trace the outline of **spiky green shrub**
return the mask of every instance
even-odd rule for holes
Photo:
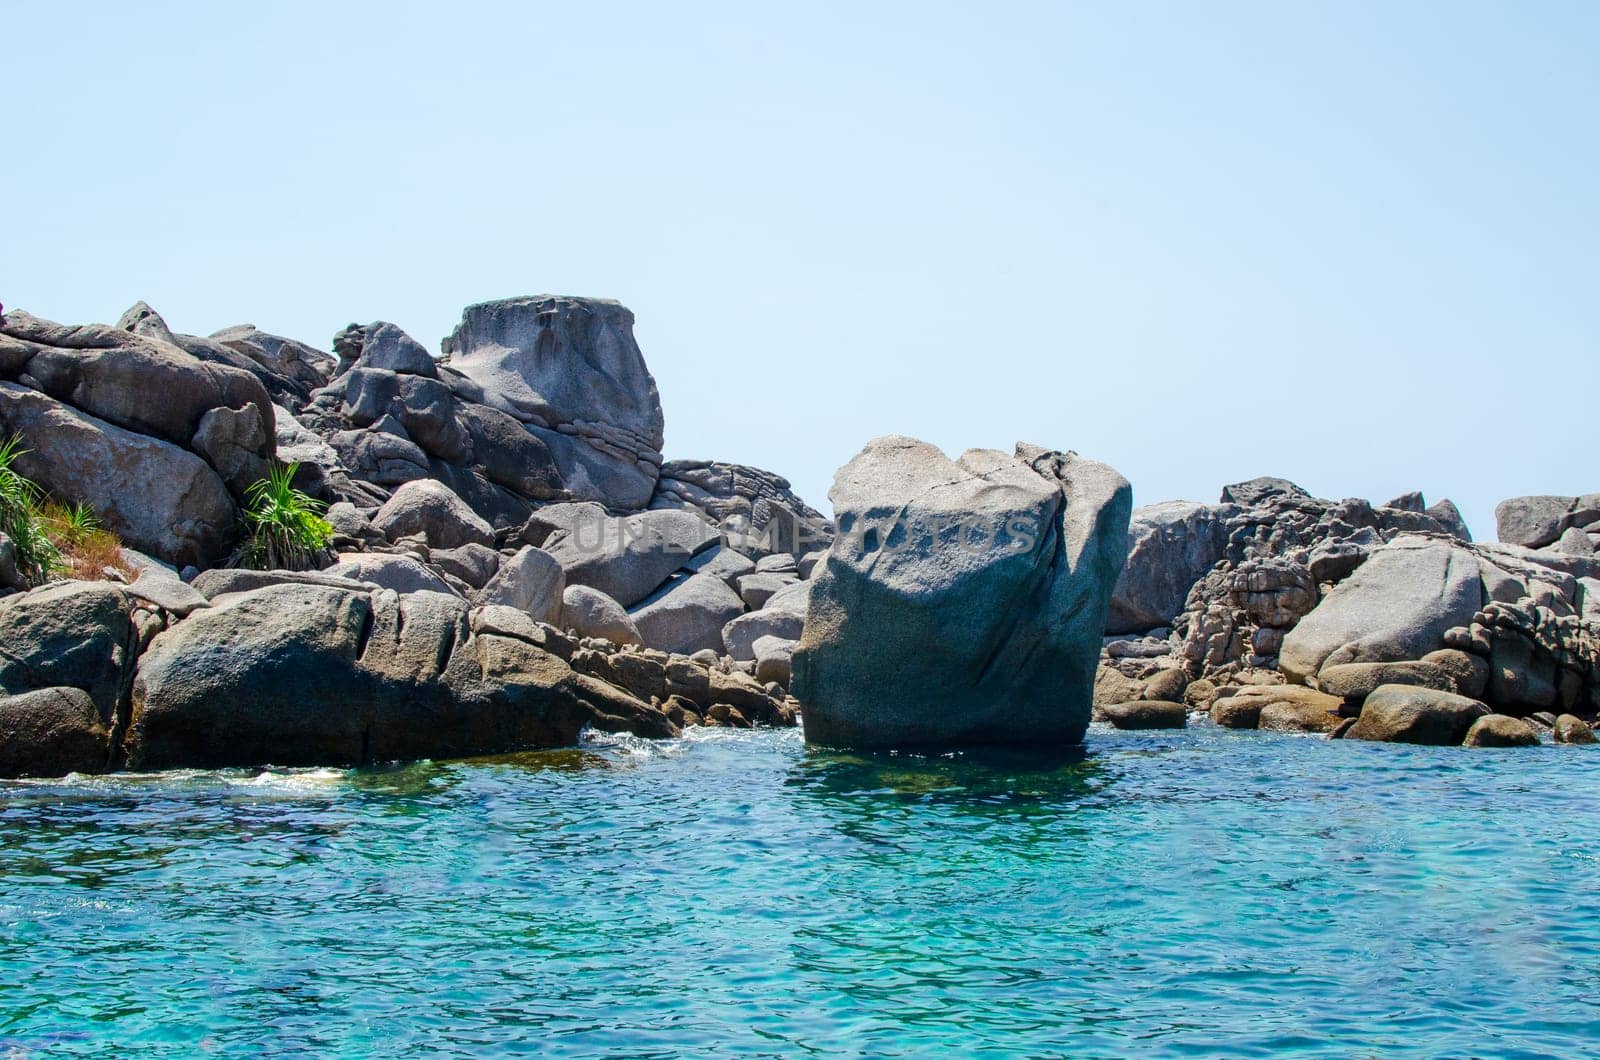
[[[20,438],[15,436],[0,444],[0,532],[9,537],[14,547],[16,568],[20,576],[32,586],[47,580],[61,565],[60,552],[47,534],[40,517],[43,494],[37,485],[20,474],[13,465],[16,459],[29,451],[22,448]]]
[[[326,505],[292,486],[299,464],[275,467],[267,477],[252,484],[246,489],[246,506],[244,511],[245,539],[236,558],[236,565],[261,570],[279,569],[302,570],[313,568],[319,555],[327,548],[334,529],[323,516]]]

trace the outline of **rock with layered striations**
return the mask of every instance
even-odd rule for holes
[[[1020,444],[1015,454],[975,449],[952,461],[932,445],[900,436],[873,441],[837,474],[832,492],[838,530],[823,572],[810,583],[810,607],[792,668],[808,741],[833,746],[886,747],[1080,743],[1089,721],[1094,677],[1111,596],[1126,557],[1131,495],[1127,482],[1109,467],[1072,455]]]
[[[833,525],[794,493],[788,481],[779,475],[751,466],[708,461],[669,461],[663,465],[651,507],[680,507],[695,511],[722,529],[730,545],[750,555],[788,553],[799,555],[827,547],[833,536]]]
[[[1133,633],[1168,625],[1182,609],[1191,587],[1224,556],[1228,541],[1227,518],[1238,510],[1231,506],[1217,506],[1181,501],[1173,501],[1135,508],[1130,521],[1128,557],[1112,598],[1107,633]]]
[[[1377,550],[1345,581],[1339,584],[1283,638],[1279,666],[1291,680],[1304,681],[1326,667],[1355,662],[1387,662],[1416,659],[1443,646],[1443,635],[1449,628],[1468,625],[1484,598],[1478,558],[1471,552],[1448,542],[1405,534]]]
[[[656,386],[633,335],[633,314],[619,303],[608,300],[544,295],[482,303],[468,307],[444,347],[447,365],[477,386],[485,402],[521,420],[550,448],[567,489],[577,498],[603,501],[616,508],[642,508],[651,501],[662,461],[663,418]]]

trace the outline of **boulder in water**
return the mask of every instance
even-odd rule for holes
[[[1111,595],[1125,560],[1131,495],[1127,482],[1110,467],[1073,455],[1020,444],[1014,454],[975,449],[952,461],[932,445],[902,436],[874,440],[837,474],[832,493],[838,531],[821,574],[809,583],[810,602],[802,639],[793,657],[794,691],[800,702],[808,741],[829,746],[880,747],[1078,744],[1089,722],[1094,679]]]

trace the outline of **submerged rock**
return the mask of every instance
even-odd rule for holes
[[[1072,455],[1020,444],[1015,455],[976,449],[953,461],[929,444],[901,436],[874,440],[838,473],[832,492],[838,535],[812,587],[802,640],[793,657],[794,684],[809,742],[835,746],[886,747],[1078,743],[1089,721],[1094,678],[1111,594],[1126,557],[1131,488],[1112,468]]]

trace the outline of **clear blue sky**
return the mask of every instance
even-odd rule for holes
[[[1265,473],[1290,476],[1320,495],[1385,498],[1410,488],[1458,500],[1479,536],[1492,537],[1492,504],[1511,493],[1600,491],[1593,410],[1600,378],[1600,3],[1070,4],[58,4],[0,3],[4,162],[0,167],[0,302],[64,321],[110,320],[143,297],[180,330],[202,333],[243,321],[323,345],[346,322],[391,319],[434,348],[468,302],[543,291],[615,297],[631,307],[666,410],[668,457],[709,456],[774,468],[821,508],[833,471],[873,435],[905,432],[956,450],[1026,439],[1107,459],[1133,480],[1137,500],[1214,499],[1221,483]]]

